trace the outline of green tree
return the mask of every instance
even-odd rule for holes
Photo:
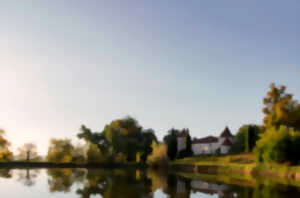
[[[262,134],[261,139],[257,141],[257,144],[254,150],[256,157],[257,161],[262,162],[289,162],[293,164],[296,164],[300,162],[300,153],[299,149],[300,143],[300,132],[296,131],[292,128],[289,128],[285,126],[281,126],[278,128],[274,126],[266,129],[266,131]]]
[[[102,163],[104,162],[104,158],[102,153],[98,146],[94,144],[89,144],[89,146],[87,152],[87,163]]]
[[[147,160],[147,164],[154,167],[165,166],[167,165],[168,158],[167,153],[167,148],[166,144],[154,141],[152,143],[152,152],[149,156]]]
[[[81,128],[81,133],[79,133],[77,137],[85,139],[89,143],[96,144],[102,153],[103,153],[106,160],[113,162],[116,157],[125,156],[127,161],[135,161],[136,159],[137,153],[140,153],[143,161],[146,161],[147,157],[151,152],[151,146],[152,140],[156,140],[156,137],[152,129],[144,130],[134,118],[130,117],[125,117],[125,118],[112,121],[110,124],[106,125],[101,133],[97,132],[91,132],[91,130],[87,128],[83,125]]]
[[[77,136],[79,139],[83,139],[87,142],[96,145],[99,149],[99,150],[103,151],[103,153],[107,154],[109,146],[109,144],[105,137],[103,133],[99,132],[92,132],[91,129],[88,128],[84,125],[82,125],[80,129],[80,133],[77,134]]]
[[[48,153],[47,154],[46,159],[48,162],[63,163],[69,163],[73,161],[73,155],[74,147],[72,144],[70,139],[51,139],[50,141],[50,145],[48,149]]]
[[[286,91],[286,87],[285,86],[281,86],[277,87],[273,82],[270,86],[270,90],[267,92],[267,96],[265,97],[263,101],[264,105],[263,112],[265,115],[264,119],[264,123],[266,127],[274,126],[278,128],[279,128],[280,125],[284,125],[290,127],[292,127],[297,130],[300,130],[300,104],[295,100],[293,100],[293,98],[292,94],[289,94],[284,91]]]
[[[261,133],[261,127],[260,127],[257,125],[249,124],[251,125],[244,125],[241,127],[239,129],[235,137],[234,138],[233,144],[231,148],[231,152],[233,153],[252,152],[253,148],[255,147],[256,143],[259,138],[259,134]]]
[[[152,129],[145,129],[147,130],[143,130],[142,135],[142,153],[141,158],[143,162],[145,162],[147,161],[147,157],[152,153],[152,148],[153,150],[152,143],[153,141],[157,142],[157,139],[155,135],[155,131]]]
[[[172,160],[176,159],[177,155],[177,135],[178,135],[180,131],[176,129],[173,128],[168,131],[168,135],[166,135],[163,139],[165,143],[166,144],[168,149],[167,148],[167,153],[170,160]]]

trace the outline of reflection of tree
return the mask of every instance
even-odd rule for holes
[[[72,185],[76,182],[83,182],[85,174],[85,171],[81,169],[48,169],[47,173],[49,177],[48,180],[49,188],[50,192],[69,192]]]
[[[191,182],[190,180],[185,178],[179,177],[176,175],[171,174],[167,176],[167,188],[163,189],[164,192],[169,195],[170,198],[188,198],[190,197],[191,189]]]
[[[148,197],[152,197],[151,188],[151,182],[142,174],[138,171],[134,170],[126,170],[126,172],[122,170],[115,170],[111,171],[103,170],[89,170],[87,176],[87,180],[83,188],[77,190],[77,194],[82,198],[89,198],[93,195],[100,195],[104,198],[111,198],[128,197],[133,198]]]
[[[11,178],[12,176],[11,170],[9,169],[0,169],[0,177],[3,178]]]
[[[19,183],[20,181],[23,185],[28,186],[33,186],[36,182],[35,180],[39,173],[39,170],[37,169],[23,169],[25,170],[20,170],[18,174],[19,178],[18,179]]]

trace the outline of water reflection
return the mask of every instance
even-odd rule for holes
[[[16,170],[0,169],[0,184],[2,188],[5,184],[10,183],[13,189],[16,185],[16,182],[20,184],[23,189],[30,187],[35,190],[28,192],[30,193],[36,191],[45,197],[51,197],[50,194],[55,193],[65,193],[68,197],[89,198],[97,197],[108,198],[156,198],[160,197],[177,198],[192,198],[196,197],[207,198],[258,198],[262,197],[267,198],[282,198],[286,197],[293,198],[300,197],[300,193],[299,188],[287,185],[283,185],[265,180],[256,180],[246,181],[233,179],[229,177],[207,176],[199,177],[193,180],[173,173],[161,172],[152,170],[118,169],[112,170],[108,169],[24,169]],[[1,193],[9,197],[15,197],[11,195],[12,191]],[[46,191],[42,191],[46,183],[47,187]],[[24,195],[25,198],[34,196]]]
[[[138,170],[129,170],[125,171],[121,170],[114,170],[110,171],[104,170],[88,170],[86,181],[83,187],[75,192],[82,198],[90,198],[91,196],[100,195],[104,198],[111,198],[124,197],[137,198],[144,197],[142,198],[152,197],[151,185],[151,181],[146,177],[144,173]]]
[[[48,169],[47,171],[48,177],[49,191],[52,192],[69,192],[72,185],[76,182],[83,182],[85,177],[85,172],[87,172],[83,169]]]
[[[11,178],[12,176],[12,171],[9,169],[0,169],[0,177],[3,178]]]
[[[29,187],[34,185],[36,182],[37,177],[40,171],[37,169],[23,169],[18,171],[18,181],[22,183],[24,185]]]

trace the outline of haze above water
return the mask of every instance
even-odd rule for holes
[[[191,180],[178,175],[162,173],[154,171],[142,171],[131,169],[126,170],[92,169],[88,170],[84,169],[28,169],[10,170],[0,169],[0,180],[1,192],[8,197],[13,198],[23,197],[24,198],[51,197],[60,198],[67,197],[90,198],[98,197],[109,198],[163,198],[168,197],[173,198],[193,198],[195,197],[208,198],[212,197],[217,198],[233,197],[243,198],[270,197],[274,198],[289,197],[300,197],[300,188],[276,184],[267,181],[261,182],[254,182],[235,181],[231,179],[225,180],[240,184],[240,186],[215,181],[208,176],[203,176],[202,180]]]

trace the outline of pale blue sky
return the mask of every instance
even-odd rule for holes
[[[171,127],[181,128],[188,127],[193,136],[219,135],[227,124],[234,133],[242,124],[253,123],[261,124],[262,118],[262,99],[265,95],[271,82],[286,85],[295,98],[300,99],[300,1],[261,0],[242,1],[238,0],[216,1],[201,1],[197,0],[181,1],[143,1],[139,0],[93,1],[66,0],[36,1],[9,0],[0,2],[0,87],[1,91],[0,104],[0,126],[5,129],[14,149],[28,141],[36,142],[41,152],[46,153],[50,137],[75,137],[81,124],[85,124],[95,130],[99,131],[112,120],[128,115],[137,118],[142,126],[154,129],[158,137],[162,138]]]

